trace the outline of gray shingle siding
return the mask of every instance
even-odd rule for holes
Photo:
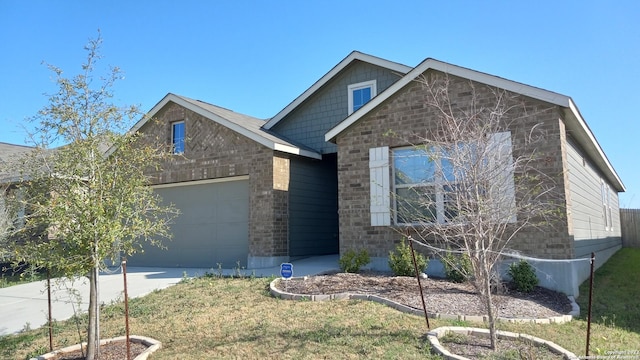
[[[334,254],[338,252],[338,212],[336,155],[325,155],[322,161],[312,160],[295,157],[291,159],[289,197],[289,234],[290,238],[289,255],[293,257],[328,254]]]
[[[608,230],[605,226],[601,189],[601,183],[604,178],[578,145],[570,139],[567,143],[567,157],[569,176],[572,225],[574,240],[574,257],[588,256],[591,252],[596,252],[621,245],[621,236],[618,193],[606,182],[612,209],[612,220],[613,228]]]
[[[390,70],[367,63],[357,61],[349,66],[317,92],[273,127],[272,131],[286,138],[309,147],[323,154],[336,153],[336,145],[324,141],[324,134],[348,116],[348,85],[376,79],[377,94],[379,94],[400,78],[400,74],[396,74]]]

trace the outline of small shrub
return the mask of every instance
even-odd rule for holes
[[[539,281],[538,277],[536,276],[534,268],[527,262],[523,260],[516,263],[512,263],[509,267],[508,273],[511,277],[517,289],[518,290],[524,292],[530,292],[538,285]]]
[[[444,266],[446,278],[451,281],[458,283],[462,283],[468,280],[472,273],[472,268],[470,259],[468,254],[457,254],[449,251],[442,257],[442,261]]]
[[[349,249],[340,257],[339,262],[340,269],[344,272],[350,273],[354,273],[359,272],[362,267],[366,265],[370,262],[370,258],[367,251],[364,249],[358,252],[352,249]]]
[[[404,238],[401,243],[396,246],[395,251],[389,253],[389,258],[388,263],[393,272],[397,276],[415,276],[415,270],[410,247]],[[420,272],[424,271],[428,263],[428,261],[422,254],[415,252],[416,264]]]

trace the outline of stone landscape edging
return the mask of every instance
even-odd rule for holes
[[[161,342],[152,338],[141,336],[133,335],[129,337],[131,342],[140,343],[147,346],[147,349],[133,359],[134,360],[146,360],[149,356],[151,354],[161,348]],[[81,343],[75,345],[69,346],[31,359],[32,360],[44,360],[51,359],[58,355],[75,351],[81,349]],[[126,341],[126,336],[117,337],[108,339],[104,339],[100,341],[100,346],[110,342]],[[86,347],[86,343],[83,343],[82,346]]]
[[[433,349],[437,354],[442,355],[445,359],[464,360],[469,359],[459,355],[453,354],[444,348],[439,341],[439,337],[444,336],[450,332],[460,333],[466,335],[489,337],[489,329],[465,327],[450,327],[446,326],[437,328],[427,333],[427,337]],[[550,341],[526,334],[497,330],[497,335],[498,339],[502,339],[515,340],[522,339],[536,346],[543,346],[552,352],[559,355],[563,355],[564,359],[571,360],[577,360],[580,358],[573,353]]]
[[[287,292],[277,288],[276,284],[284,279],[277,278],[270,282],[270,292],[272,296],[287,300],[301,300],[316,301],[343,300],[354,299],[371,301],[383,304],[399,311],[415,315],[423,316],[424,312],[420,309],[415,308],[375,295],[371,295],[355,293],[317,294],[313,295],[305,294],[296,294]],[[571,321],[573,317],[579,315],[579,307],[572,296],[568,296],[572,309],[570,314],[539,319],[531,318],[512,318],[498,317],[497,321],[515,323],[554,324],[563,324]],[[460,315],[432,313],[427,313],[428,318],[438,319],[477,322],[488,322],[487,316],[464,315]],[[292,279],[302,279],[304,278],[298,277]]]

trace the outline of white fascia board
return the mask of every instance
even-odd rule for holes
[[[148,112],[129,130],[132,134],[136,132],[154,116],[161,109],[169,102],[172,101],[177,102],[179,98],[176,94],[169,93],[164,97]]]
[[[583,145],[588,153],[595,159],[596,163],[618,191],[622,192],[627,191],[621,179],[615,170],[586,122],[581,115],[579,110],[571,98],[568,102],[568,108],[573,116],[578,127],[577,131],[581,132],[587,138],[588,143]]]
[[[528,85],[503,78],[485,73],[446,63],[433,59],[427,59],[430,63],[420,74],[428,69],[432,69],[456,76],[502,89],[519,94],[564,107],[568,107],[570,98],[564,95]]]
[[[127,133],[135,133],[145,124],[163,107],[170,101],[176,101],[179,97],[171,93],[169,93],[164,97],[148,112],[144,115],[142,117]],[[109,157],[115,150],[115,146],[111,145],[104,154]]]
[[[169,102],[173,102],[218,123],[223,126],[252,140],[268,148],[292,154],[304,156],[317,159],[321,159],[321,155],[317,153],[282,144],[277,143],[230,121],[215,114],[186,100],[179,96],[169,93],[144,116],[130,131],[134,132],[138,130],[161,109]]]
[[[322,155],[318,153],[312,151],[306,150],[288,145],[285,144],[275,143],[273,150],[291,154],[303,156],[320,160],[322,159]]]
[[[355,60],[358,60],[389,69],[398,73],[405,74],[411,70],[411,67],[390,61],[356,51],[352,51],[348,56],[335,66],[326,74],[317,81],[308,89],[267,122],[263,127],[266,129],[270,129],[287,115],[318,90],[333,78],[351,63]]]
[[[288,153],[320,159],[322,155],[303,150],[294,146],[277,143],[226,119],[219,116],[205,109],[191,103],[181,98],[176,96],[175,103],[197,113],[218,123],[223,126],[252,140],[264,146],[273,150],[277,150]]]
[[[473,70],[446,63],[433,59],[426,59],[401,79],[350,116],[330,130],[325,135],[325,141],[331,141],[343,131],[355,123],[363,116],[429,69],[431,69],[499,88],[550,103],[569,109],[577,124],[578,129],[588,140],[587,147],[591,149],[590,153],[616,188],[621,191],[625,191],[625,187],[620,178],[611,164],[588,126],[582,117],[576,105],[570,97],[560,94]]]
[[[237,176],[228,177],[200,180],[187,181],[183,182],[160,184],[150,185],[151,189],[158,189],[189,186],[209,184],[236,181],[249,180],[249,175],[241,175]]]
[[[325,134],[325,141],[332,141],[336,136],[359,120],[360,118],[408,84],[413,81],[426,71],[431,69],[488,85],[493,86],[561,106],[568,107],[569,103],[569,98],[563,95],[520,83],[473,70],[442,62],[434,59],[428,58],[383,92],[374,98]]]

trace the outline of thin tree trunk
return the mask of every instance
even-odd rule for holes
[[[99,288],[99,268],[96,261],[89,277],[90,283],[89,314],[87,348],[86,360],[93,360],[98,359],[99,353],[100,334],[99,331],[100,328],[99,323],[99,306],[98,302]]]
[[[497,352],[497,339],[495,317],[492,299],[490,275],[487,274],[487,278],[485,282],[485,286],[486,296],[485,295],[488,318],[490,335],[491,349]]]

